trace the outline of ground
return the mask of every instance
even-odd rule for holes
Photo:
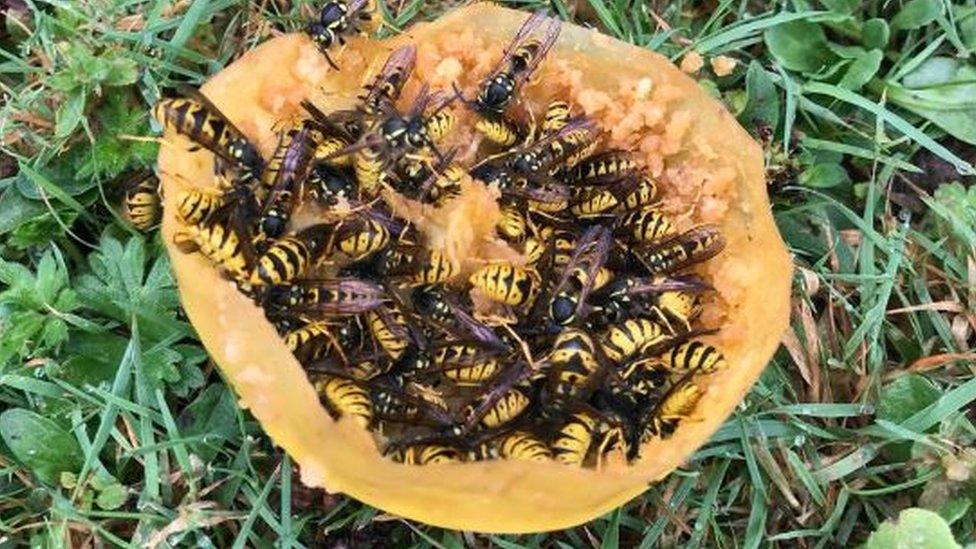
[[[11,0],[1,3],[0,49],[0,439],[0,547],[77,545],[318,546],[558,547],[843,546],[905,538],[920,523],[965,544],[976,542],[974,421],[976,298],[976,192],[972,187],[976,157],[976,7],[936,0],[787,2],[513,1],[526,11],[546,7],[563,17],[662,53],[696,76],[764,145],[776,220],[796,259],[792,327],[760,380],[726,425],[686,465],[637,500],[589,524],[566,531],[534,536],[482,536],[436,529],[390,517],[348,499],[302,488],[290,460],[270,443],[254,420],[239,409],[183,317],[157,231],[139,234],[117,213],[124,186],[136,169],[154,164],[156,146],[147,110],[179,83],[198,84],[247,49],[276,34],[297,28],[315,11],[308,1],[94,0],[56,3]],[[449,1],[399,0],[380,8],[385,34],[452,8]]]

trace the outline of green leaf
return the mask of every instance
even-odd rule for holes
[[[112,333],[89,333],[77,332],[72,334],[63,350],[65,359],[57,369],[56,374],[66,381],[79,386],[89,385],[96,386],[109,384],[114,378],[127,344],[127,339]]]
[[[954,5],[955,15],[958,27],[960,38],[964,45],[971,50],[976,49],[976,7],[972,6]]]
[[[117,509],[124,504],[128,496],[126,488],[120,484],[116,483],[108,486],[101,491],[94,502],[103,510],[112,510]]]
[[[949,524],[952,524],[965,516],[971,508],[974,502],[970,499],[965,497],[959,497],[946,502],[935,511]]]
[[[798,177],[798,181],[801,185],[814,188],[830,188],[849,183],[850,179],[845,169],[838,164],[819,163],[803,171]]]
[[[73,92],[59,107],[57,112],[56,121],[55,133],[57,137],[67,137],[73,133],[83,119],[87,96],[83,88]]]
[[[769,75],[758,61],[751,61],[746,77],[746,84],[747,98],[745,107],[738,117],[741,123],[752,131],[762,126],[774,131],[778,125],[781,108],[780,100],[776,86]]]
[[[941,391],[930,381],[925,377],[915,374],[908,374],[897,378],[883,387],[876,410],[877,417],[896,423],[901,423],[905,420],[934,402],[940,397]]]
[[[764,34],[764,40],[772,56],[787,69],[800,72],[813,73],[821,70],[833,61],[833,56],[829,48],[823,29],[817,24],[805,21],[791,21],[766,30]]]
[[[935,56],[924,61],[914,70],[903,77],[900,84],[906,88],[918,89],[936,86],[951,82],[956,78],[956,74],[963,68],[963,64],[957,59]]]
[[[937,513],[919,508],[910,508],[901,511],[896,521],[886,521],[879,526],[864,545],[864,549],[912,549],[916,548],[937,549],[956,549],[961,547],[954,539],[947,523]]]
[[[109,86],[123,86],[133,84],[138,80],[138,65],[134,59],[122,57],[123,53],[109,58],[108,69],[102,84]]]
[[[54,422],[29,410],[15,407],[0,414],[0,435],[15,457],[44,481],[51,484],[57,484],[62,472],[78,472],[83,461],[82,453],[77,441],[73,436]]]
[[[861,88],[871,80],[877,73],[880,68],[883,57],[882,51],[875,49],[866,52],[855,59],[848,68],[838,85],[841,87],[852,90],[857,90]]]
[[[857,0],[820,0],[821,4],[832,12],[843,14],[851,14],[859,6],[860,2]]]
[[[938,0],[909,0],[895,16],[891,22],[892,29],[899,30],[909,30],[919,28],[933,22],[942,14],[943,8],[943,4]]]
[[[47,210],[43,202],[26,198],[16,187],[10,186],[0,196],[0,235],[10,232],[27,223],[45,215]]]
[[[936,57],[928,60],[904,78],[901,85],[889,82],[885,85],[889,101],[929,120],[953,136],[968,143],[976,145],[976,67],[949,59]]]
[[[884,49],[888,44],[890,37],[890,29],[887,22],[883,19],[877,18],[866,20],[862,28],[861,42],[865,47],[875,49]]]
[[[212,439],[194,443],[190,445],[194,453],[207,463],[214,458],[222,442],[237,432],[237,408],[235,396],[223,385],[209,385],[198,397],[178,415],[177,422],[181,434],[188,437],[196,435],[211,435]]]

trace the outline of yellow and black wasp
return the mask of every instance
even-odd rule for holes
[[[548,175],[571,162],[595,143],[598,136],[598,126],[591,120],[584,117],[577,117],[567,122],[561,129],[525,146],[517,148],[491,161],[496,162],[501,161],[506,168],[518,174],[529,174]]]
[[[143,232],[147,231],[158,222],[161,211],[161,203],[159,193],[159,179],[151,170],[140,170],[131,177],[126,183],[123,204],[123,214],[132,224],[135,228]]]
[[[250,245],[246,241],[242,242],[241,237],[230,226],[218,221],[201,224],[184,226],[173,235],[174,244],[184,253],[198,252],[222,269],[233,279],[241,281],[246,280],[251,263],[248,259],[244,250]]]
[[[667,239],[657,244],[645,247],[637,256],[637,260],[650,274],[666,274],[678,272],[695,264],[707,261],[721,252],[725,246],[725,240],[716,225],[701,225]]]
[[[579,412],[569,416],[556,431],[549,444],[552,456],[557,462],[567,465],[579,466],[584,463],[592,445],[597,427],[597,421],[591,414],[584,412]]]
[[[726,359],[719,350],[712,346],[697,340],[691,340],[674,347],[668,352],[661,356],[662,365],[671,372],[686,373],[690,372],[708,374],[727,367]]]
[[[596,308],[602,323],[611,323],[642,315],[655,314],[663,321],[669,318],[682,321],[686,326],[691,318],[692,311],[686,308],[684,304],[698,294],[712,289],[711,286],[696,278],[687,276],[679,277],[642,277],[630,275],[616,277],[594,295],[594,301],[599,304]]]
[[[393,459],[407,465],[433,465],[460,462],[464,460],[464,456],[463,452],[450,446],[434,444],[426,445],[415,445],[407,447],[392,454]]]
[[[582,159],[575,166],[561,168],[554,176],[566,183],[582,187],[603,186],[639,175],[641,168],[635,159],[632,152],[620,150],[610,150]]]
[[[527,431],[514,431],[500,435],[493,440],[494,450],[498,457],[505,459],[539,462],[544,462],[552,459],[552,454],[549,448],[542,439]]]
[[[293,211],[303,190],[309,171],[315,144],[322,134],[315,123],[307,121],[298,128],[290,130],[279,147],[285,149],[280,152],[281,160],[269,189],[267,197],[263,203],[259,223],[260,234],[268,238],[277,238],[285,232]]]
[[[262,304],[269,314],[282,313],[333,317],[333,316],[361,314],[373,309],[384,303],[386,290],[376,283],[351,277],[324,279],[306,279],[287,284],[269,286],[262,297]]]
[[[221,196],[220,205],[197,223],[184,225],[173,236],[174,242],[180,250],[186,253],[199,252],[224,270],[226,274],[239,283],[247,283],[256,260],[259,248],[263,250],[264,244],[255,230],[254,223],[259,211],[259,205],[252,186],[253,179],[247,175],[233,181],[230,187],[224,190]]]
[[[369,0],[352,0],[348,2],[341,0],[329,0],[323,6],[319,12],[317,20],[308,24],[305,31],[316,44],[331,66],[335,69],[340,70],[329,54],[329,49],[337,43],[341,45],[345,45],[345,36],[359,32],[358,23],[369,21],[371,16],[367,9]]]
[[[580,239],[579,243],[569,262],[565,267],[548,303],[548,318],[557,325],[567,326],[585,318],[588,313],[586,301],[591,291],[605,285],[613,273],[604,267],[612,240],[609,232],[603,226],[593,226]]]
[[[561,29],[560,22],[539,11],[530,16],[517,32],[514,38],[504,51],[501,59],[491,74],[480,83],[478,92],[474,100],[464,100],[481,119],[476,125],[476,129],[485,134],[488,139],[504,146],[510,146],[521,140],[521,132],[516,124],[510,121],[507,115],[508,108],[515,100],[523,85],[530,79],[557,39]],[[456,90],[457,97],[462,97],[460,90]]]
[[[492,347],[476,340],[470,341],[451,341],[433,346],[430,354],[432,361],[431,367],[421,375],[427,376],[433,374],[441,375],[459,386],[465,387],[482,386],[499,374],[504,366],[503,360],[504,354],[502,349]]]
[[[657,187],[653,180],[645,176],[632,176],[608,185],[589,187],[574,187],[574,196],[570,203],[570,213],[579,218],[590,219],[609,219],[622,213],[626,213],[654,206],[657,200]]]
[[[401,94],[404,85],[414,70],[418,50],[414,44],[408,44],[393,51],[377,74],[365,88],[365,93],[359,97],[358,109],[367,120],[375,120],[396,108],[396,104]]]
[[[311,226],[272,242],[256,260],[254,268],[249,278],[249,283],[254,287],[287,284],[303,276],[316,266],[325,251],[327,243],[332,234],[333,228],[329,223]]]
[[[472,285],[483,293],[487,298],[497,302],[516,307],[531,305],[538,293],[541,286],[541,281],[538,274],[532,268],[527,268],[510,263],[491,263],[479,269],[470,275],[469,280]]]
[[[261,177],[264,167],[264,161],[255,147],[235,125],[203,94],[192,88],[181,86],[180,90],[184,97],[160,100],[153,109],[154,116],[163,127],[186,137],[224,160],[240,166],[249,171],[255,177]]]
[[[367,214],[342,220],[335,229],[332,248],[341,252],[354,261],[359,261],[386,248],[391,239],[391,231],[383,221],[375,216]]]
[[[312,383],[325,407],[334,418],[348,417],[364,428],[370,426],[373,421],[373,407],[370,395],[366,387],[357,381],[331,376],[321,376]]]
[[[627,213],[617,219],[614,225],[614,233],[627,242],[637,244],[643,243],[650,244],[660,242],[671,237],[676,234],[676,228],[670,218],[654,206],[650,206],[639,210]]]
[[[609,372],[610,363],[601,346],[587,331],[575,328],[566,328],[557,335],[546,361],[548,372],[541,399],[549,414],[571,409],[574,405],[586,401],[599,387]]]
[[[511,351],[510,346],[498,336],[492,328],[474,318],[469,312],[471,305],[466,292],[449,292],[443,284],[418,286],[409,294],[414,312],[427,322],[457,341],[476,345],[481,348],[502,352]],[[462,304],[462,299],[469,300]]]
[[[701,398],[702,394],[693,376],[687,376],[672,386],[650,413],[645,415],[645,436],[656,436],[662,438],[667,438],[673,434],[681,421],[689,419],[696,409]]]

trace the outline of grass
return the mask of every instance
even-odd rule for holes
[[[80,545],[94,539],[118,546],[339,546],[530,547],[781,546],[828,547],[858,544],[904,508],[921,507],[936,511],[960,543],[976,542],[974,331],[976,327],[976,192],[972,188],[976,137],[976,7],[939,0],[703,3],[612,0],[510,2],[527,11],[548,6],[560,15],[680,60],[690,52],[736,59],[735,72],[720,78],[707,67],[696,76],[764,143],[777,221],[797,260],[792,327],[764,374],[734,415],[688,464],[630,504],[579,528],[544,535],[486,536],[440,530],[390,517],[343,497],[303,488],[289,459],[270,444],[252,417],[240,411],[179,310],[174,284],[156,232],[140,236],[116,214],[125,174],[155,160],[147,107],[178,82],[199,83],[247,48],[300,24],[312,6],[288,1],[8,0],[0,45],[0,410],[0,547]],[[438,15],[449,2],[402,0],[381,10],[391,29]]]

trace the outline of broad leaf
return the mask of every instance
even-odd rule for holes
[[[931,121],[951,135],[965,142],[976,145],[976,67],[952,59],[936,57],[928,60],[904,78],[900,85],[892,82],[887,82],[887,93],[889,101]]]
[[[912,549],[916,548],[937,549],[956,549],[960,546],[954,539],[948,524],[937,513],[919,508],[910,508],[902,511],[896,520],[890,520],[881,524],[864,545],[864,549]]]
[[[909,0],[895,16],[891,22],[891,28],[896,29],[908,30],[919,28],[935,21],[943,10],[943,3],[939,0]]]
[[[32,470],[39,478],[51,484],[57,484],[61,472],[76,472],[81,468],[83,457],[77,441],[73,436],[53,421],[26,409],[14,408],[0,414],[0,435],[16,459]]]
[[[876,410],[877,417],[896,423],[900,423],[926,407],[939,398],[941,391],[930,381],[925,377],[915,374],[907,374],[897,378],[883,387]]]
[[[753,61],[748,68],[746,79],[747,101],[744,109],[738,117],[743,125],[755,133],[755,129],[762,126],[774,131],[778,125],[781,106],[777,88],[768,74],[759,62]]]
[[[810,73],[818,72],[830,64],[833,60],[823,29],[817,24],[805,21],[793,21],[770,28],[764,34],[764,40],[772,56],[786,68],[794,71]]]
[[[854,59],[848,68],[838,85],[851,90],[858,90],[868,83],[877,73],[880,68],[883,57],[882,51],[876,49],[865,52]]]

